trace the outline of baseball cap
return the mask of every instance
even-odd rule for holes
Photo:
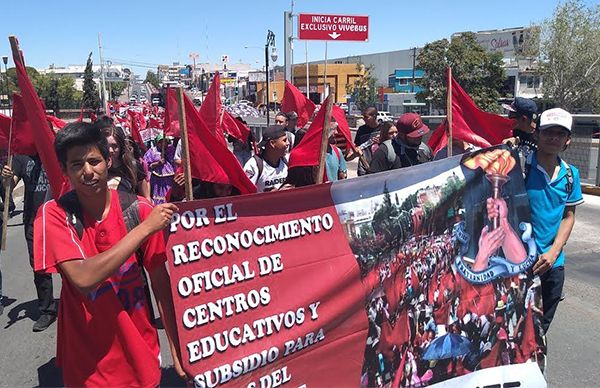
[[[396,124],[396,126],[399,132],[404,134],[408,137],[415,138],[421,137],[429,132],[429,128],[424,124],[419,114],[415,113],[406,113],[401,115]]]
[[[274,125],[268,127],[263,131],[262,138],[258,145],[261,148],[265,147],[267,143],[271,140],[277,139],[281,137],[286,135],[285,127],[280,125]]]
[[[555,126],[559,126],[567,130],[571,133],[571,130],[573,119],[570,113],[560,108],[554,108],[545,111],[541,114],[540,121],[540,130],[551,127]]]
[[[537,105],[533,100],[521,97],[516,97],[510,105],[506,104],[502,104],[502,107],[508,111],[513,112],[530,117],[532,119],[537,119]]]

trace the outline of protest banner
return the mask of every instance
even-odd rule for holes
[[[167,234],[167,250],[183,365],[199,387],[224,385],[256,387],[299,386],[400,386],[441,384],[484,385],[520,382],[520,386],[545,386],[545,382],[536,361],[542,364],[546,353],[541,336],[541,296],[539,280],[529,271],[536,256],[531,230],[529,207],[517,155],[500,146],[427,164],[344,181],[270,193],[180,203]]]

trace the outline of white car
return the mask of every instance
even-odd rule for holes
[[[386,111],[379,111],[377,116],[377,120],[379,123],[386,122],[393,122],[394,120],[394,119],[390,112]]]

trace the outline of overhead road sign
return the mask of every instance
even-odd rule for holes
[[[345,15],[309,14],[299,14],[298,25],[298,39],[303,40],[347,41],[368,41],[369,16]]]

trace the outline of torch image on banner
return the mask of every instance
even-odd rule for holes
[[[485,226],[482,230],[479,238],[477,254],[474,260],[459,256],[456,261],[457,268],[467,279],[479,283],[483,283],[499,276],[512,276],[515,272],[519,272],[533,264],[536,257],[536,249],[534,241],[531,235],[531,223],[521,222],[519,226],[523,233],[520,237],[508,221],[508,205],[502,195],[503,186],[510,180],[509,174],[516,165],[516,160],[507,149],[498,148],[477,153],[463,161],[463,166],[471,170],[481,169],[485,174],[485,178],[491,185],[492,196],[486,199],[486,211],[490,224]],[[465,265],[464,261],[472,263],[470,268]],[[527,244],[529,252],[525,250],[523,243]]]

